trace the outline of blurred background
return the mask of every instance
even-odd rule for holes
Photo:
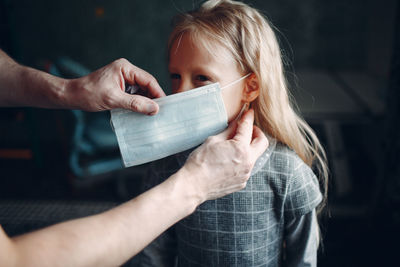
[[[395,0],[345,0],[325,1],[255,0],[246,2],[262,11],[279,30],[277,34],[282,47],[292,94],[301,113],[319,135],[327,151],[331,173],[328,209],[321,219],[323,244],[319,254],[319,266],[398,266],[394,261],[399,250],[400,214],[400,125],[400,24],[399,3]],[[31,108],[0,108],[0,223],[11,236],[64,220],[103,211],[137,195],[147,164],[123,170],[116,140],[109,123],[109,112],[93,113],[65,110],[50,110]],[[114,1],[0,0],[0,47],[20,63],[66,78],[79,77],[122,57],[153,74],[158,80],[165,91],[169,92],[169,80],[166,67],[166,44],[172,16],[197,6],[199,1],[177,0],[131,1],[126,0]]]

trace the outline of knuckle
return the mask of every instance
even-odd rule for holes
[[[120,58],[114,61],[119,64],[123,64],[128,62],[127,59],[123,58]]]
[[[155,79],[151,74],[149,78],[149,82],[148,86],[150,87],[154,87],[152,88],[156,87],[157,83],[156,79]]]
[[[253,164],[245,159],[240,164],[239,175],[243,178],[241,179],[247,180],[249,177],[251,173],[253,166]]]
[[[244,145],[237,142],[234,143],[235,149],[239,157],[246,157],[248,152],[247,150],[248,150],[247,146]]]
[[[141,101],[140,101],[136,98],[132,98],[130,101],[129,105],[132,110],[136,110],[137,111],[141,109],[142,105]]]
[[[251,126],[252,128],[252,123],[248,120],[244,120],[240,122],[240,126],[243,130],[244,131],[250,128]]]
[[[112,67],[113,65],[116,69],[120,69],[120,68],[128,63],[128,60],[124,58],[120,58],[118,59],[114,61],[113,60]]]
[[[248,162],[245,162],[244,166],[244,170],[246,174],[250,174],[252,169],[253,165],[251,162],[247,161]]]

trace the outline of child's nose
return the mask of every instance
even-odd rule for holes
[[[182,80],[180,84],[179,85],[178,90],[177,88],[176,93],[180,93],[186,91],[187,91],[194,88],[194,86],[190,80],[186,81]]]

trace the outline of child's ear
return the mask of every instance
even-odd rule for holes
[[[243,92],[242,101],[245,102],[249,103],[255,100],[259,95],[260,91],[259,84],[257,76],[253,73],[246,79],[246,81],[245,86]]]

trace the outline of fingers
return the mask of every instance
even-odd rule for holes
[[[126,60],[125,59],[122,67],[121,70],[125,80],[129,83],[132,84],[137,84],[143,88],[147,89],[148,91],[149,96],[156,98],[162,97],[166,95],[159,85],[157,81],[152,75],[145,71],[133,65],[128,61]]]
[[[264,133],[261,130],[261,129],[256,126],[253,126],[253,133],[252,140],[250,145],[252,150],[255,153],[251,153],[256,157],[256,159],[268,148],[269,144],[268,140]]]
[[[231,139],[234,135],[237,127],[237,121],[235,120],[229,124],[228,128],[219,134],[215,136],[220,139],[225,140]]]
[[[245,144],[250,144],[252,138],[253,130],[254,115],[254,111],[251,109],[244,114],[239,122],[237,127],[235,137],[234,135],[232,139],[237,141],[247,143]]]
[[[130,95],[125,93],[121,91],[116,102],[122,105],[122,108],[149,115],[154,115],[158,113],[159,107],[156,102],[146,97],[138,95]]]

